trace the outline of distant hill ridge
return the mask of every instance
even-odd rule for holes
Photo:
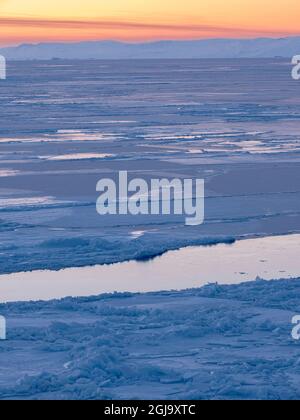
[[[61,59],[148,59],[171,58],[175,59],[210,58],[260,58],[289,57],[300,54],[300,36],[299,37],[275,38],[239,39],[216,39],[189,41],[162,41],[146,43],[133,44],[114,41],[101,41],[70,43],[54,43],[24,44],[16,47],[0,48],[0,54],[4,55],[7,59],[16,60],[47,60],[56,58]]]

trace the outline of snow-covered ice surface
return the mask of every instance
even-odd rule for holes
[[[141,295],[121,294],[57,301],[0,305],[0,312],[7,317],[8,340],[0,342],[0,399],[217,399],[300,399],[300,344],[291,337],[293,315],[300,313],[300,279],[269,282],[260,281],[238,285],[227,286],[209,285],[203,288],[179,292],[161,292]]]
[[[148,258],[185,246],[227,241],[245,237],[293,233],[300,232],[300,183],[299,86],[290,76],[291,66],[287,60],[175,60],[10,62],[8,68],[9,77],[0,87],[1,98],[0,153],[0,274],[41,269],[57,269]],[[96,184],[100,178],[117,177],[118,170],[129,170],[130,176],[148,179],[155,177],[204,178],[206,183],[206,221],[202,227],[184,227],[184,217],[100,217],[96,212]],[[146,232],[134,238],[132,232]]]
[[[300,84],[291,79],[291,64],[285,59],[267,60],[205,60],[65,61],[8,63],[8,79],[0,85],[0,274],[49,269],[54,270],[137,259],[144,260],[185,246],[231,242],[237,239],[300,233],[300,132]],[[117,398],[220,399],[225,398],[300,399],[299,343],[291,339],[291,316],[300,313],[300,279],[226,286],[211,285],[204,288],[181,292],[159,292],[139,295],[119,294],[96,297],[73,298],[57,301],[0,305],[0,314],[7,317],[8,341],[0,341],[0,399],[74,398],[78,399]],[[176,216],[156,217],[100,217],[96,212],[96,184],[100,178],[117,178],[119,170],[128,170],[133,178],[204,178],[206,183],[206,218],[204,226],[185,227],[183,218]]]

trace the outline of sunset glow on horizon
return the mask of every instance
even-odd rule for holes
[[[172,0],[151,0],[145,4],[139,0],[115,0],[110,3],[97,0],[53,0],[49,3],[44,3],[37,0],[0,0],[0,45],[8,45],[29,42],[75,41],[108,39],[134,42],[169,39],[237,38],[275,37],[300,35],[299,23],[300,9],[300,2],[296,0],[266,0],[262,2],[258,0],[188,0],[176,3]]]

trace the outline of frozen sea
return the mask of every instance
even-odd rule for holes
[[[300,84],[291,79],[291,64],[285,59],[246,60],[171,60],[11,62],[8,66],[8,77],[0,86],[0,302],[23,300],[28,302],[0,303],[0,314],[7,318],[7,341],[0,341],[0,399],[132,399],[136,398],[199,399],[300,399],[299,343],[291,338],[292,317],[300,313],[298,256],[300,225]],[[206,183],[205,224],[188,228],[180,216],[99,216],[96,211],[96,184],[100,178],[117,178],[119,170],[127,170],[132,178],[204,178]],[[98,270],[114,272],[106,281],[118,293],[98,295],[105,290]],[[62,298],[69,294],[75,297],[44,302],[28,300]],[[145,283],[136,286],[140,276]],[[205,264],[205,271],[195,276]]]
[[[86,297],[115,292],[148,292],[172,290],[181,290],[200,287],[210,283],[227,284],[238,284],[256,279],[274,280],[284,278],[288,279],[300,277],[300,265],[298,260],[300,253],[300,235],[275,236],[238,241],[232,244],[221,244],[210,246],[187,247],[176,251],[167,252],[163,256],[147,261],[133,261],[88,267],[63,269],[57,271],[41,270],[0,275],[0,303],[22,301],[46,301],[70,297]]]
[[[285,60],[197,60],[96,61],[78,62],[54,60],[50,62],[13,62],[8,65],[9,78],[1,84],[0,165],[0,274],[45,269],[58,269],[149,258],[180,247],[230,241],[235,239],[300,232],[300,181],[299,86],[291,78],[291,65]],[[130,177],[149,178],[204,178],[206,183],[206,210],[205,225],[186,228],[182,217],[145,217],[141,216],[101,217],[96,213],[96,183],[101,178],[116,178],[119,170],[128,170]]]

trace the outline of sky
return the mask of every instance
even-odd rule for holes
[[[135,42],[170,39],[235,38],[274,37],[300,35],[300,0],[138,0],[52,0],[48,1],[36,0],[0,0],[0,45],[12,45],[30,42],[75,41],[86,40],[101,40],[105,39]]]

